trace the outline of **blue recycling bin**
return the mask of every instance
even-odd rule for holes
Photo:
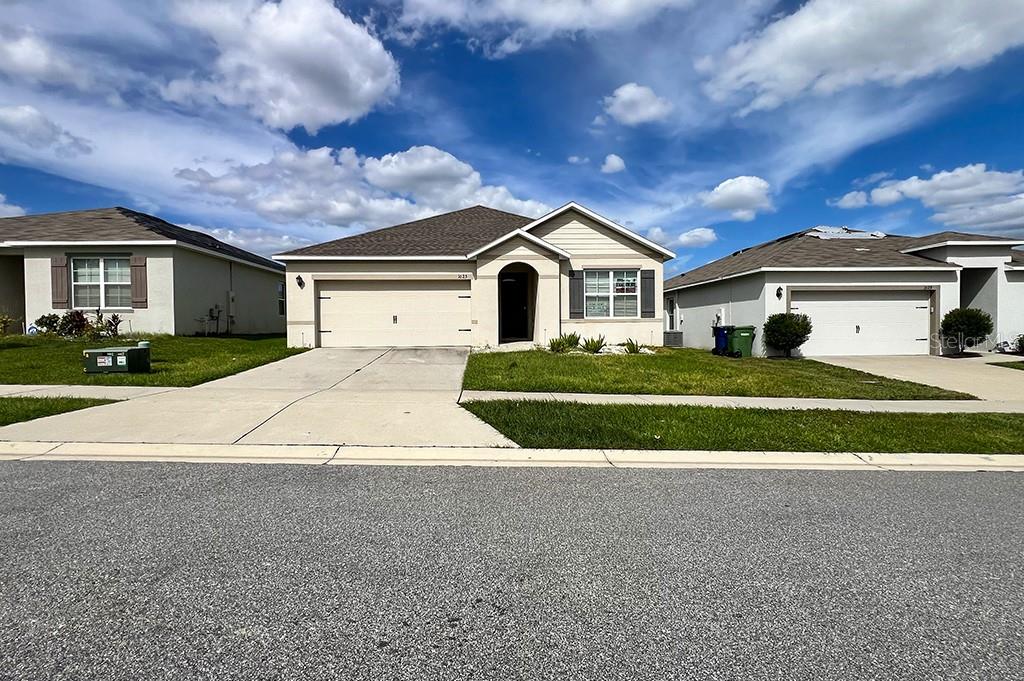
[[[714,326],[712,327],[715,344],[712,350],[712,354],[724,356],[728,354],[728,344],[729,336],[734,328],[733,326]]]

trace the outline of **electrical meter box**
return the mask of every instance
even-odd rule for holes
[[[83,350],[84,373],[147,373],[151,371],[150,347],[142,347],[128,346]]]

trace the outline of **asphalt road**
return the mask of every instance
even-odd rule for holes
[[[336,467],[24,462],[0,464],[0,679],[344,678],[349,679],[577,679],[689,678],[698,679],[1024,679],[1024,476],[1013,474]]]

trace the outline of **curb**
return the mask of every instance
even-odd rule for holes
[[[679,468],[808,470],[911,471],[991,471],[1024,472],[1024,454],[856,453],[628,450],[573,450],[472,447],[387,447],[320,445],[253,445],[219,444],[8,442],[0,442],[0,461],[104,461],[216,463],[277,463],[327,465],[546,467]]]

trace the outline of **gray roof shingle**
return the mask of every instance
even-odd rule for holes
[[[929,259],[914,253],[901,253],[904,249],[955,240],[986,241],[1014,243],[1006,238],[951,232],[943,232],[922,237],[911,237],[888,235],[883,238],[846,238],[824,239],[810,235],[815,230],[809,229],[740,251],[669,279],[665,283],[665,289],[707,282],[763,268],[854,268],[858,267],[885,268],[913,267],[918,268],[947,268],[948,264]]]
[[[460,210],[293,250],[279,255],[285,256],[366,257],[464,256],[489,243],[532,222],[530,218],[478,205]]]
[[[9,241],[73,242],[80,241],[153,241],[163,239],[178,241],[226,256],[261,266],[281,270],[285,269],[281,264],[219,240],[207,234],[175,225],[154,216],[121,207],[106,208],[20,216],[0,219],[0,242]]]

